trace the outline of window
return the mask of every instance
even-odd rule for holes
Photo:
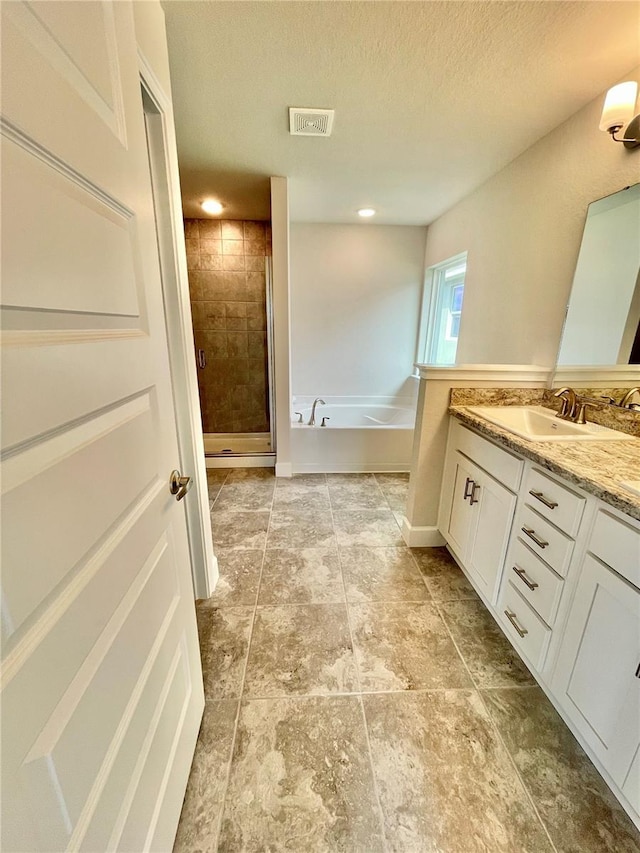
[[[462,308],[467,255],[463,253],[427,270],[423,298],[423,305],[417,361],[430,364],[447,365],[455,364]]]

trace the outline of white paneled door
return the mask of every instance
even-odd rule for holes
[[[179,463],[133,14],[130,2],[51,2],[2,2],[2,368],[2,851],[123,850],[171,850],[203,706],[203,695],[184,508],[169,492],[170,473]]]

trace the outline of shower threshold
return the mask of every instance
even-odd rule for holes
[[[217,434],[203,434],[207,468],[224,467],[273,467],[275,463],[275,454],[272,448],[271,437],[270,433],[221,433]]]

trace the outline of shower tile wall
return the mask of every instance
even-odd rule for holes
[[[197,371],[204,433],[269,432],[267,368],[265,257],[271,254],[270,226],[263,222],[226,220],[185,219],[185,231],[195,346],[205,351],[206,367]]]

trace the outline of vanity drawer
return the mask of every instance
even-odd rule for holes
[[[583,513],[585,505],[585,499],[540,471],[533,467],[528,470],[525,481],[524,494],[525,501],[539,513],[572,537],[576,535]]]
[[[632,523],[628,523],[612,515],[604,510],[600,509],[597,514],[589,543],[588,550],[633,584],[640,589],[640,528]]]
[[[553,626],[563,586],[563,580],[523,544],[520,540],[516,540],[514,545],[510,552],[506,566],[505,581],[509,581],[531,605],[541,617],[549,626]]]
[[[547,563],[561,576],[565,576],[572,554],[574,544],[573,540],[560,531],[525,504],[520,511],[516,528],[518,538]]]
[[[459,424],[455,438],[456,448],[488,473],[495,479],[514,492],[518,491],[522,477],[524,461],[499,447]]]
[[[503,584],[498,602],[498,612],[500,620],[513,644],[531,663],[538,671],[542,668],[551,636],[551,631],[548,627],[520,595],[510,581]]]

